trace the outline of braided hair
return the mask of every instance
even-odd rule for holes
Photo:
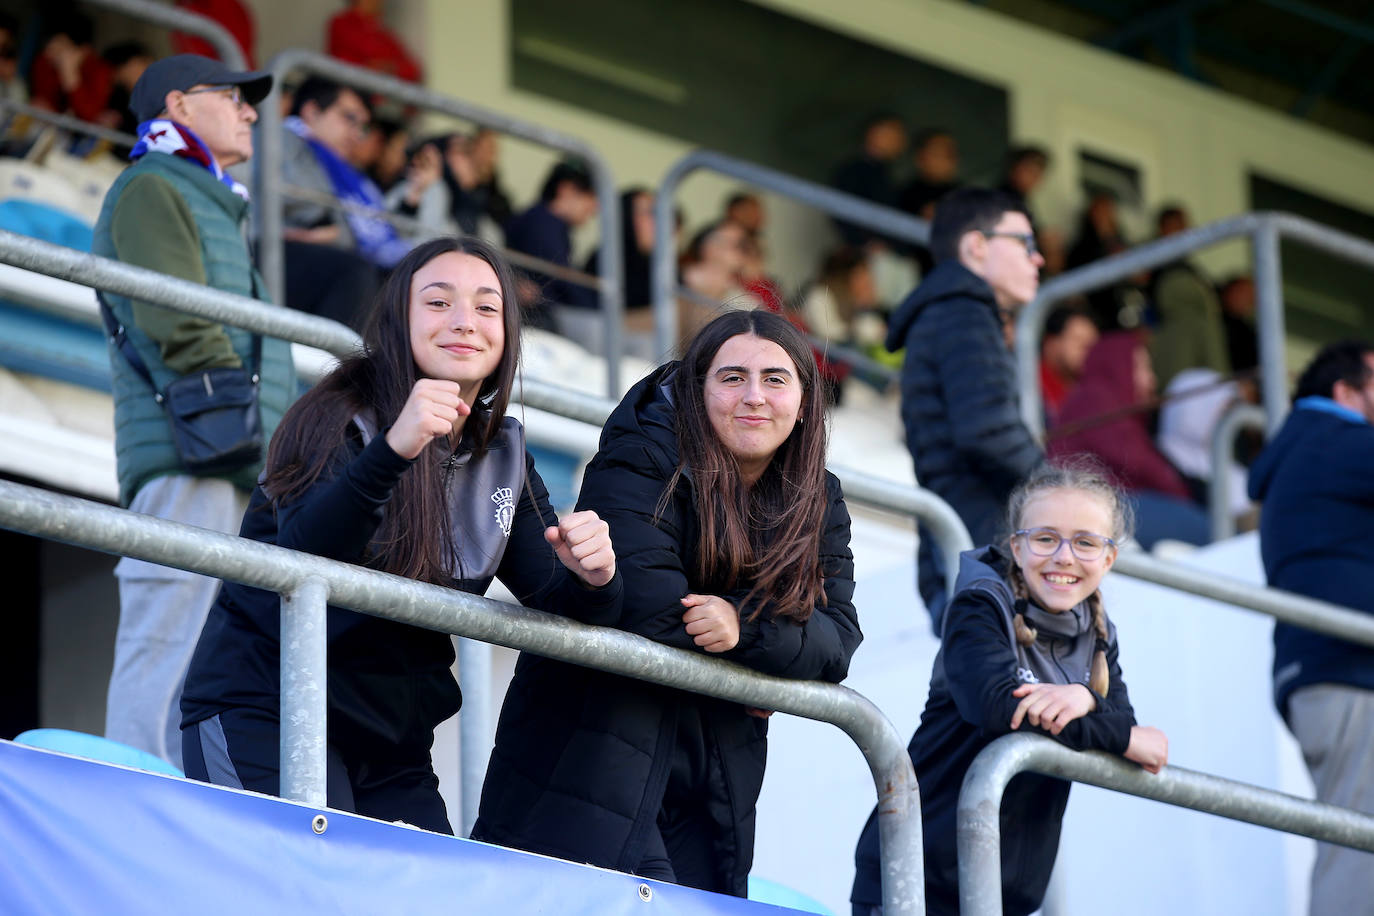
[[[1113,521],[1112,537],[1118,544],[1129,538],[1134,528],[1134,510],[1123,491],[1115,485],[1102,465],[1095,461],[1080,457],[1074,459],[1044,464],[1030,475],[1011,495],[1008,505],[1008,531],[1018,531],[1027,504],[1037,495],[1053,490],[1077,490],[1097,497],[1110,511]],[[1095,633],[1095,646],[1089,685],[1094,692],[1105,697],[1109,687],[1109,674],[1106,658],[1109,630],[1107,617],[1099,588],[1087,598]],[[1030,597],[1029,589],[1020,566],[1013,562],[1010,569],[1010,584],[1018,608],[1012,620],[1017,644],[1028,646],[1034,643],[1039,633],[1026,622],[1023,610]]]

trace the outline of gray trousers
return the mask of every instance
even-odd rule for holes
[[[1315,785],[1317,800],[1374,815],[1374,691],[1340,684],[1317,684],[1297,689],[1289,698],[1289,721]],[[1369,916],[1374,913],[1374,854],[1327,843],[1317,843],[1317,856],[1312,875],[1310,914],[1314,916]]]
[[[106,737],[147,751],[181,768],[180,696],[188,666],[219,585],[218,580],[126,557],[115,566],[121,604],[113,667],[107,698]],[[178,475],[155,478],[140,489],[129,506],[132,511],[237,535],[248,496],[226,480],[196,478]]]

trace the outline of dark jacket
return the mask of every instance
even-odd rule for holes
[[[999,536],[1005,504],[1013,488],[1043,461],[1043,453],[1022,421],[1013,360],[1004,342],[1001,320],[991,287],[955,260],[942,262],[899,307],[890,322],[886,346],[893,352],[905,347],[901,406],[908,447],[913,457],[918,483],[948,501],[968,527],[975,543],[991,543]]]
[[[348,759],[386,753],[387,746],[429,748],[435,726],[457,711],[462,701],[450,670],[454,657],[450,635],[333,606],[327,610],[328,667],[327,674],[329,742]],[[253,491],[240,534],[244,537],[345,562],[379,565],[372,542],[395,485],[412,463],[396,454],[379,434],[364,447],[360,436],[353,437],[318,481],[298,498],[276,509],[260,487]],[[515,468],[504,505],[495,504],[485,486],[463,486],[481,475],[458,463],[451,491],[455,500],[484,502],[476,511],[487,525],[510,528],[505,539],[496,531],[499,556],[473,556],[486,550],[467,549],[465,559],[494,572],[523,604],[600,624],[619,615],[620,577],[598,590],[587,588],[564,568],[542,536],[547,523],[554,519],[545,488],[527,453],[504,463]],[[279,713],[280,599],[274,593],[226,581],[212,607],[187,674],[181,703],[184,727],[236,707],[255,708],[275,718]],[[518,424],[511,418],[483,460],[495,458],[499,448],[524,450]],[[455,589],[482,595],[493,580],[489,572],[477,578],[452,580]],[[455,529],[460,557],[468,545],[488,546],[493,540]],[[454,518],[473,516],[460,505]],[[528,485],[519,485],[521,467]]]
[[[1374,615],[1374,430],[1374,426],[1326,398],[1300,399],[1275,438],[1269,443],[1249,471],[1249,495],[1263,504],[1260,529],[1262,557],[1269,585]],[[1276,704],[1286,717],[1288,697],[1296,688],[1316,683],[1338,683],[1374,690],[1374,649],[1283,623],[1275,624],[1274,688]]]
[[[958,913],[956,841],[957,800],[967,771],[977,754],[997,737],[1010,733],[1010,720],[1019,701],[1011,692],[1022,683],[1087,683],[1096,641],[1086,601],[1065,614],[1050,614],[1031,604],[1025,611],[1040,634],[1033,647],[1017,646],[1012,625],[1016,603],[1006,579],[1010,559],[994,546],[962,554],[957,593],[947,610],[942,645],[934,664],[927,704],[918,728],[908,747],[920,788],[926,876],[927,913]],[[1053,867],[1070,784],[1059,779],[1028,773],[1016,776],[1007,787],[1001,809],[1001,849],[1004,911],[1011,916],[1030,913],[1039,907]],[[1110,676],[1108,692],[1094,711],[1069,723],[1057,736],[1023,721],[1019,731],[1048,735],[1074,750],[1095,749],[1121,753],[1127,748],[1135,718],[1120,669],[1115,629],[1110,627],[1106,653]],[[865,826],[856,850],[857,871],[851,901],[874,906],[882,902],[876,808]]]
[[[681,768],[686,756],[709,761],[697,780],[676,794],[683,811],[709,820],[716,876],[707,889],[743,896],[752,860],[755,806],[765,769],[767,721],[748,715],[742,706],[522,654],[501,713],[473,838],[625,871],[639,867],[660,811],[675,804],[664,799],[671,771]],[[829,504],[820,546],[826,600],[804,625],[770,619],[766,606],[756,620],[746,620],[756,606],[744,603],[745,591],[695,579],[698,527],[691,481],[683,478],[656,519],[655,510],[679,460],[672,407],[664,384],[676,366],[669,363],[635,385],[607,422],[599,451],[586,470],[579,506],[597,511],[608,522],[626,592],[619,628],[673,647],[702,653],[685,630],[680,599],[688,593],[717,594],[741,609],[740,643],[720,657],[768,674],[801,679],[842,680],[861,637],[852,601],[853,565],[849,544],[850,522],[837,479],[827,474]]]
[[[1182,476],[1157,447],[1148,428],[1147,413],[1134,412],[1051,439],[1050,452],[1054,457],[1088,453],[1099,458],[1125,490],[1163,493],[1184,501],[1191,500],[1190,491]],[[1104,334],[1088,355],[1079,381],[1059,410],[1058,426],[1062,427],[1095,421],[1099,417],[1129,408],[1138,403],[1134,379],[1134,353],[1145,345],[1133,331],[1117,331]]]
[[[545,203],[539,203],[513,218],[505,228],[507,248],[565,267],[571,267],[571,238],[569,225],[551,211]],[[566,305],[575,303],[578,298],[577,287],[563,280],[550,277],[538,271],[529,270],[530,277],[541,285],[544,298],[549,302]]]

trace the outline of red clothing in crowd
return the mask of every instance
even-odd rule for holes
[[[41,54],[34,60],[31,73],[31,102],[59,113],[69,113],[85,121],[94,121],[106,110],[112,87],[112,68],[92,50],[84,58],[80,67],[80,83],[70,94],[63,90],[57,69],[47,57]]]
[[[255,23],[251,13],[239,0],[177,0],[177,7],[201,15],[223,26],[237,42],[249,69],[255,68],[254,48],[255,44]],[[219,54],[209,42],[202,38],[174,31],[171,36],[173,49],[175,54],[192,53],[219,60]]]
[[[1060,436],[1050,435],[1049,452],[1052,457],[1088,453],[1100,459],[1127,491],[1153,491],[1190,501],[1189,489],[1179,473],[1157,448],[1149,432],[1146,413],[1137,411]],[[1060,412],[1058,426],[1075,425],[1138,404],[1134,379],[1135,350],[1144,346],[1135,332],[1119,331],[1104,334],[1088,356],[1079,383],[1067,397]]]
[[[334,16],[329,22],[326,53],[341,60],[391,75],[407,81],[420,82],[422,75],[421,68],[398,38],[389,31],[379,18],[367,15],[354,9],[348,9]]]
[[[1051,426],[1057,421],[1061,409],[1072,387],[1070,382],[1056,372],[1042,359],[1040,365],[1040,381],[1044,411]]]

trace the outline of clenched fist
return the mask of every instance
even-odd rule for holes
[[[414,385],[396,420],[386,434],[386,441],[397,454],[406,459],[415,459],[436,437],[450,435],[460,418],[470,414],[471,407],[461,399],[459,383],[453,381],[433,379],[420,379]]]
[[[681,603],[688,609],[683,616],[686,632],[694,638],[695,644],[708,652],[717,653],[728,651],[736,646],[739,640],[739,614],[734,605],[717,596],[689,594],[681,599]]]
[[[599,588],[609,583],[615,574],[615,557],[607,524],[594,511],[584,510],[563,517],[557,526],[550,526],[544,531],[545,540],[553,546],[560,561],[587,585]]]

